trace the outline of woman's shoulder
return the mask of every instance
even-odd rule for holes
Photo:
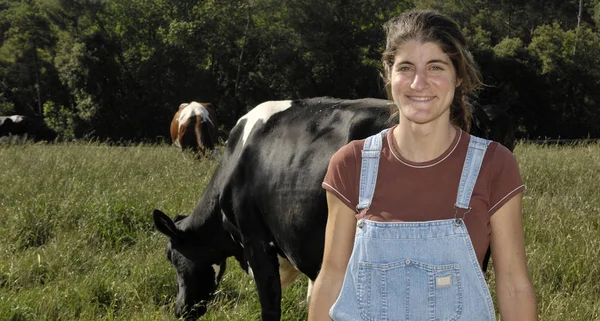
[[[490,162],[496,166],[509,165],[514,166],[518,166],[516,158],[511,150],[506,147],[498,142],[493,141],[489,144],[486,156],[487,158],[489,154]]]
[[[516,159],[512,151],[503,145],[498,142],[494,141],[490,141],[486,151],[484,162],[486,161],[495,163],[499,163],[501,164],[507,161],[516,163]],[[465,134],[463,138],[465,147],[469,145],[468,141],[469,141],[471,137],[476,137],[482,139],[486,139],[484,138],[469,134]]]
[[[354,140],[349,142],[338,149],[332,156],[332,160],[336,159],[345,160],[350,159],[354,159],[361,155],[361,151],[365,142],[365,138],[360,140]]]
[[[496,180],[501,179],[505,175],[515,178],[520,175],[518,162],[513,152],[503,145],[495,141],[491,141],[488,145],[482,163],[482,170],[486,175],[489,180]],[[467,135],[466,141],[470,139],[471,135]],[[464,144],[468,146],[468,143]]]

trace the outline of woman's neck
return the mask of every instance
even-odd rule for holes
[[[410,161],[419,163],[434,160],[443,154],[450,146],[458,132],[458,129],[448,122],[443,124],[417,124],[405,120],[400,122],[394,130],[392,134],[395,147],[402,157]]]

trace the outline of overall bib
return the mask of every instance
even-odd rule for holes
[[[340,295],[328,312],[333,321],[359,320],[366,321],[419,321],[470,320],[479,321],[496,320],[492,300],[463,219],[470,210],[469,202],[489,141],[471,136],[455,202],[453,219],[418,222],[376,222],[360,217],[357,224],[354,246],[346,272]],[[366,212],[371,204],[378,172],[379,157],[386,130],[366,139],[362,154],[362,165],[360,177],[359,202],[356,213]]]

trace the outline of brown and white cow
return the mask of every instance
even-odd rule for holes
[[[182,150],[189,150],[202,154],[214,149],[218,142],[218,125],[213,106],[209,103],[199,103],[194,101],[190,103],[184,103],[180,105],[172,120],[170,127],[170,132],[173,143]]]

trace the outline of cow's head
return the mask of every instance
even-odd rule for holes
[[[208,233],[200,233],[197,228],[195,231],[188,226],[184,227],[187,216],[177,215],[173,221],[165,214],[158,210],[154,210],[153,215],[154,223],[157,230],[166,235],[169,239],[167,246],[167,258],[176,269],[178,287],[175,308],[176,317],[183,317],[187,320],[195,319],[206,313],[207,304],[213,296],[224,272],[226,267],[227,254],[220,246],[219,241],[220,237]]]

